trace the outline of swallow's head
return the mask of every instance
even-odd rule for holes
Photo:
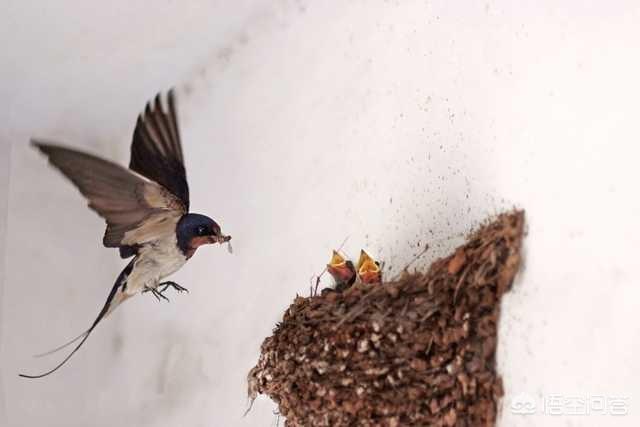
[[[381,271],[379,263],[372,258],[362,249],[360,256],[357,266],[357,271],[361,282],[369,284],[377,283],[381,282]]]
[[[227,236],[222,234],[220,226],[212,219],[204,215],[196,214],[186,214],[180,220],[177,225],[176,231],[178,246],[187,257],[192,256],[196,249],[201,246],[206,244],[223,243],[231,240],[231,236]]]
[[[327,271],[331,274],[335,281],[337,286],[342,285],[350,286],[355,280],[356,274],[352,261],[347,260],[334,250],[330,261],[327,265]]]

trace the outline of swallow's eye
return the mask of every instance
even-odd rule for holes
[[[202,236],[206,234],[206,228],[203,226],[198,226],[196,230],[197,235]]]

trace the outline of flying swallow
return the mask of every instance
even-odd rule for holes
[[[134,257],[119,275],[96,319],[86,331],[71,341],[45,354],[53,353],[81,339],[79,344],[53,369],[38,375],[19,375],[26,378],[39,378],[53,373],[66,363],[84,343],[96,326],[120,304],[135,294],[150,291],[157,297],[166,298],[162,293],[172,286],[178,291],[187,290],[174,282],[162,280],[182,267],[201,245],[228,242],[232,237],[222,234],[220,226],[212,219],[206,216],[189,212],[189,191],[184,164],[173,91],[167,95],[167,111],[163,107],[160,94],[151,102],[147,103],[145,111],[139,115],[133,135],[129,169],[95,156],[41,140],[32,140],[32,144],[48,157],[50,163],[69,179],[88,200],[88,206],[105,219],[107,227],[102,241],[105,247],[118,248],[121,258]]]
[[[381,271],[379,263],[372,258],[363,250],[361,250],[360,258],[357,264],[357,270],[358,276],[361,282],[367,284],[373,284],[381,282]]]
[[[351,286],[356,281],[356,272],[352,262],[347,260],[336,251],[334,249],[330,261],[327,265],[327,270],[334,279],[336,285],[335,288],[338,292],[344,290]]]

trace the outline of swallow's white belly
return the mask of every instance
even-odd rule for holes
[[[133,294],[140,292],[146,287],[154,288],[157,287],[161,280],[178,270],[186,263],[187,259],[177,246],[175,235],[170,238],[159,240],[141,247],[136,258],[133,269],[128,277],[127,284],[126,293]]]

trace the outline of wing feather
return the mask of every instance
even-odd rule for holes
[[[172,90],[167,95],[168,112],[163,109],[160,94],[147,104],[143,112],[138,118],[134,132],[131,148],[131,160],[128,168],[160,184],[180,199],[188,211],[189,205],[189,192],[185,169],[175,106],[174,94]]]
[[[59,170],[70,180],[88,200],[88,206],[106,220],[107,226],[102,243],[107,247],[117,247],[141,244],[175,232],[175,226],[179,220],[187,211],[182,201],[161,185],[141,175],[116,164],[86,153],[46,142],[33,140],[32,144],[48,157],[51,164]]]

